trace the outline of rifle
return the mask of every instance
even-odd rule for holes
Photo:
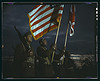
[[[19,38],[25,47],[25,48],[28,53],[31,49],[27,43],[26,39],[24,38],[16,27],[15,25],[14,27],[15,29],[18,34]]]

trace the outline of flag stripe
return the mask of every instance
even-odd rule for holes
[[[63,9],[64,5],[60,5],[59,7],[55,6],[54,7],[50,7],[50,5],[43,5],[41,6],[40,4],[39,6],[35,6],[35,7],[32,11],[28,13],[30,28],[30,30],[35,40],[39,39],[41,37],[48,32],[57,28],[57,24],[58,26],[57,21],[58,23],[60,18],[61,18],[63,11]],[[49,20],[51,20],[52,18],[53,22]]]
[[[28,14],[30,13],[35,9],[41,5],[36,5]]]
[[[70,36],[73,36],[74,34],[74,25],[72,25],[70,31]]]
[[[59,10],[63,10],[63,7],[60,7]]]
[[[42,28],[32,34],[35,36],[44,30],[49,27],[50,23],[48,24]]]
[[[48,32],[48,28],[46,29],[42,32],[36,35],[35,38],[37,39],[43,36],[45,32],[46,34]]]
[[[38,23],[47,17],[51,16],[53,11],[53,9],[49,10],[36,18],[31,24],[32,26]]]
[[[45,30],[35,36],[36,38],[37,39],[41,37],[46,33],[48,32],[48,28],[45,29]],[[57,25],[54,25],[52,26],[51,27],[53,31],[53,28]],[[51,32],[51,29],[50,30]]]
[[[44,5],[42,5],[35,13],[30,16],[31,17],[32,17],[40,10],[44,7],[46,6]]]
[[[64,7],[64,5],[60,5],[60,7]]]
[[[74,31],[75,19],[75,5],[71,5],[70,11],[70,15],[69,24],[71,25],[70,32],[70,36],[73,36],[74,35]]]
[[[39,20],[38,20],[34,23],[31,25],[33,26],[37,24],[47,18],[51,16],[53,14],[51,13],[47,15]]]
[[[49,10],[50,10],[50,7],[47,7],[46,9],[42,11],[32,20],[31,21],[31,22],[35,20],[36,18],[44,13]]]
[[[31,31],[33,32],[33,33],[38,30],[42,28],[46,25],[50,23],[50,21],[47,21],[47,22],[38,27]]]
[[[31,16],[43,5],[39,5],[38,7],[29,13],[29,16]]]
[[[49,28],[50,24],[49,22],[48,24],[44,26],[44,27],[33,33],[34,37],[35,36],[38,34],[43,32],[44,30]],[[52,28],[53,23],[51,26]]]
[[[35,25],[31,27],[31,31],[32,30],[40,26],[50,20],[51,16],[47,18]]]
[[[63,10],[59,10],[58,14],[62,14],[63,12]]]
[[[52,25],[51,27],[50,25],[50,30],[48,31],[51,31],[57,28],[57,25]]]
[[[48,5],[46,6],[42,6],[42,9],[41,9],[35,14],[31,17],[30,21],[32,21],[37,15],[38,17],[38,13],[39,14],[43,11],[48,7],[50,6]]]
[[[41,13],[39,12],[41,12],[44,7],[45,9],[45,5],[44,5],[38,9],[36,13],[35,13],[31,16],[29,17],[31,17],[30,21],[31,21],[37,16],[39,16],[37,15]]]
[[[29,13],[30,15],[32,11],[36,9],[36,8],[40,6],[41,5],[36,5],[28,14],[30,17]]]

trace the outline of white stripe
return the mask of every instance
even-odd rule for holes
[[[47,28],[49,27],[50,23],[48,24],[42,28],[32,34],[35,36],[43,31]]]
[[[50,26],[53,26],[54,24],[55,23],[51,23]]]
[[[50,20],[51,16],[42,21],[31,27],[31,30],[33,30],[45,23]]]
[[[51,9],[39,16],[32,22],[30,23],[31,25],[38,20],[49,14],[53,12],[54,8],[52,9]]]
[[[30,20],[31,21],[41,12],[43,11],[51,5],[47,5],[44,7],[35,14]]]
[[[63,12],[63,10],[59,10],[58,14],[62,14]]]
[[[69,21],[69,24],[71,24],[71,21]]]
[[[75,22],[72,22],[74,23],[70,23],[73,25],[75,25]]]
[[[74,29],[73,29],[71,24],[70,35],[71,36],[75,35],[74,34]],[[71,34],[71,29],[73,32]]]
[[[75,22],[73,22],[69,21],[69,22],[71,25],[75,25]]]
[[[33,10],[29,13],[27,13],[31,16],[43,5],[40,5],[40,6]]]
[[[64,7],[64,5],[59,6],[62,7]]]

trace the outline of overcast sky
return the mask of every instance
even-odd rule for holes
[[[75,25],[75,32],[74,36],[70,37],[68,33],[68,37],[67,46],[66,50],[68,50],[72,53],[77,54],[94,54],[95,52],[95,20],[95,5],[89,4],[76,4],[76,8]],[[3,55],[13,55],[14,51],[14,49],[19,42],[20,44],[20,41],[16,32],[14,29],[14,24],[22,34],[22,35],[28,31],[30,30],[29,25],[29,20],[27,14],[34,6],[34,3],[33,5],[28,4],[20,5],[12,4],[8,4],[4,3],[2,9],[3,10],[2,13],[2,43],[4,46],[3,51]],[[68,18],[70,6],[70,4],[65,4],[65,5],[62,17],[61,24],[61,25],[58,38],[57,45],[58,48],[61,49],[63,48],[64,44],[65,35],[68,22]],[[48,44],[48,48],[54,42],[56,34],[56,30],[58,29],[56,29],[52,31],[43,36],[44,37],[47,39]],[[34,40],[34,37],[33,39],[32,45],[35,51],[38,46],[39,46],[39,40]]]

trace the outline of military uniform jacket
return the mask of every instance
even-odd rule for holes
[[[36,67],[34,66],[34,59],[36,58],[34,57],[34,51],[31,45],[31,57],[29,54],[25,49],[24,45],[22,43],[18,45],[17,46],[15,50],[15,55],[14,55],[14,67],[15,67],[15,73],[18,74],[18,77],[31,77],[31,72],[32,72],[32,74],[34,75],[33,73],[34,73],[34,68]],[[31,69],[33,69],[31,70]],[[30,74],[28,75],[28,74]],[[33,70],[33,71],[32,70]]]
[[[53,51],[53,49],[51,47],[48,51],[46,47],[40,46],[37,48],[37,53],[39,61],[37,68],[38,72],[38,76],[41,77],[52,77],[53,76],[53,72],[54,72],[51,64],[50,63],[51,55]],[[46,60],[46,58],[47,58],[47,59]]]

